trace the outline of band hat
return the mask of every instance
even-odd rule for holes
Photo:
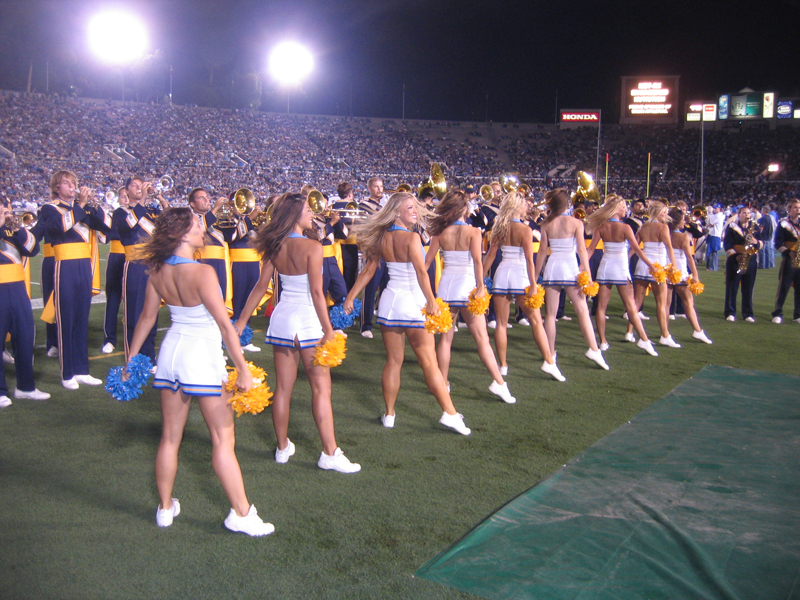
[[[470,184],[467,184],[464,189],[465,193],[475,193],[475,189],[474,185]]]

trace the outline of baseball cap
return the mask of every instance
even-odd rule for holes
[[[470,184],[467,184],[464,189],[465,193],[475,193],[475,189],[474,185]]]
[[[723,208],[722,204],[720,203],[714,203],[712,206],[712,208],[719,209]]]

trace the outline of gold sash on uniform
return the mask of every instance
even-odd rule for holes
[[[85,259],[92,259],[92,254],[90,244],[87,242],[79,242],[75,243],[59,244],[53,246],[55,261]]]
[[[16,263],[11,264],[4,264],[0,265],[0,284],[16,282],[25,280],[25,271],[22,264]]]
[[[125,254],[125,248],[120,240],[110,240],[110,249],[109,254]]]

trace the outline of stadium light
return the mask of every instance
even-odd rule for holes
[[[312,54],[308,48],[296,42],[287,41],[279,44],[271,51],[269,58],[268,69],[273,78],[286,89],[287,97],[287,114],[290,114],[290,98],[291,88],[298,86],[313,70],[314,62]]]
[[[289,41],[278,44],[269,55],[269,72],[282,86],[289,87],[299,85],[310,73],[313,69],[314,64],[313,57],[309,49],[296,42]]]
[[[780,165],[775,163],[773,163],[768,165],[767,170],[767,171],[771,173],[775,173],[779,171],[780,169]]]
[[[95,14],[88,23],[88,39],[90,48],[99,58],[105,62],[117,65],[123,65],[132,61],[144,54],[148,41],[147,31],[142,21],[128,13],[112,11]]]

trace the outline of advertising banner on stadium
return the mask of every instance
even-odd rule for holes
[[[777,105],[777,111],[776,109],[778,119],[788,119],[793,117],[793,101],[789,100],[779,101]]]
[[[718,117],[720,120],[724,120],[728,119],[729,113],[729,109],[730,97],[728,94],[720,95],[718,102]]]
[[[745,119],[762,118],[762,113],[763,95],[758,93],[746,93],[748,94],[733,95],[731,98],[730,113],[731,118],[740,119]]]
[[[560,123],[562,128],[572,128],[588,126],[598,127],[601,122],[601,113],[600,109],[560,109]]]

